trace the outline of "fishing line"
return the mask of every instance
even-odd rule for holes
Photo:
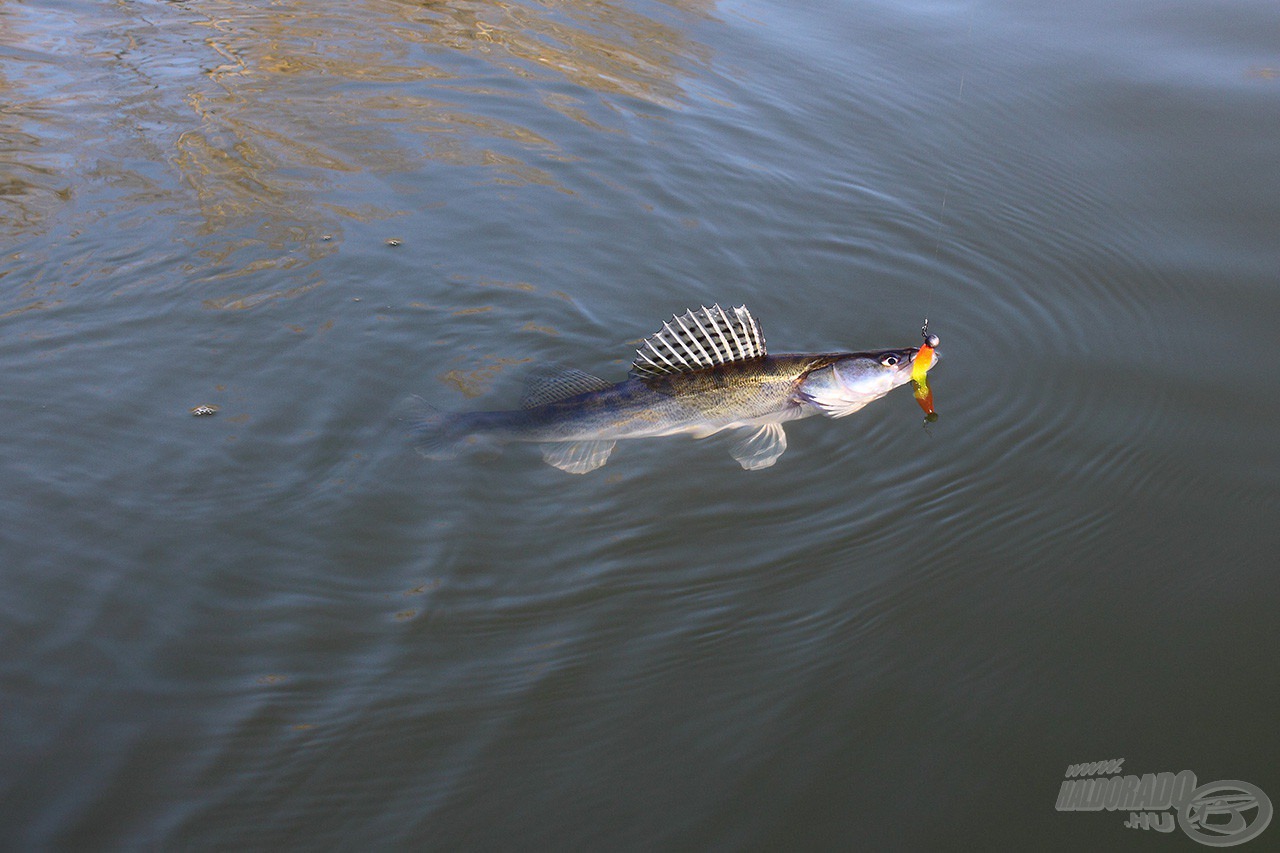
[[[933,253],[933,260],[936,268],[939,262],[940,252],[947,215],[947,203],[954,170],[948,160],[948,164],[944,169],[944,181],[941,201],[937,221]],[[931,426],[939,418],[933,407],[933,400],[922,371],[918,379],[913,375],[913,384],[917,401],[925,412],[921,427],[932,438]],[[961,105],[969,64],[972,60],[973,2],[970,3],[967,9],[967,24],[963,48],[965,55],[962,65],[955,103],[955,107],[958,115]],[[921,333],[925,339],[926,347],[935,347],[937,338],[928,334],[928,319]]]
[[[933,258],[936,264],[938,260],[947,211],[946,209],[953,169],[949,164],[944,171],[944,184],[936,231]],[[961,72],[955,104],[958,111],[961,104],[968,68],[972,53],[973,3],[969,4],[967,16],[967,24],[965,40],[965,51],[966,57]]]

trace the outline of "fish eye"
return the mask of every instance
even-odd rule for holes
[[[896,366],[899,362],[899,357],[893,354],[889,354],[881,358],[881,364],[888,367]]]

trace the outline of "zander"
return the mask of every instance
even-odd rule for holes
[[[541,443],[545,461],[565,471],[581,475],[605,464],[617,440],[685,434],[698,438],[733,429],[735,439],[729,451],[745,470],[771,467],[787,448],[783,422],[819,414],[835,418],[847,416],[912,379],[913,363],[921,347],[873,351],[768,355],[759,325],[744,306],[726,310],[715,304],[674,318],[641,344],[627,380],[614,384],[578,370],[562,370],[535,380],[516,411],[445,413],[428,410],[413,426],[419,451],[427,457],[445,456],[470,443],[520,441]],[[936,335],[927,345],[927,368],[937,361]]]

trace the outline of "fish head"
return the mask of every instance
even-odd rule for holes
[[[842,417],[853,413],[897,387],[909,383],[912,377],[913,361],[920,348],[910,347],[839,355],[832,361],[809,372],[799,385],[798,396],[801,402],[814,406],[830,417]],[[937,353],[933,352],[930,367],[937,359]]]

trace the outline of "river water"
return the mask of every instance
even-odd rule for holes
[[[1280,18],[1273,0],[1210,3],[695,0],[356,2],[2,2],[0,14],[0,849],[1190,849],[1187,837],[1125,828],[1126,811],[1065,811],[1055,805],[1069,764],[1124,758],[1123,774],[1193,771],[1201,783],[1240,779],[1280,800],[1279,646],[1280,383],[1274,338],[1280,311]],[[777,353],[915,345],[925,316],[943,343],[931,378],[940,420],[927,425],[906,387],[847,419],[798,421],[776,467],[743,472],[718,438],[622,442],[605,468],[577,477],[546,466],[532,446],[435,462],[415,455],[396,414],[411,393],[447,410],[514,408],[530,368],[556,362],[621,380],[637,343],[672,314],[709,303],[749,305]]]

